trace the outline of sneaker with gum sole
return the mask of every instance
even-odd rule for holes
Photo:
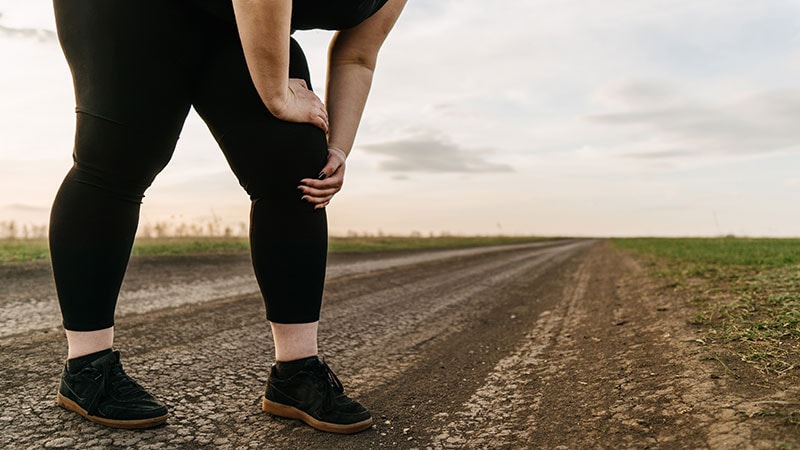
[[[304,367],[296,373],[284,379],[280,377],[277,368],[273,365],[268,381],[266,393],[262,400],[262,410],[277,416],[300,420],[318,430],[335,433],[348,434],[359,432],[369,428],[373,423],[371,415],[362,405],[346,396],[341,383],[325,361],[314,359],[308,361]]]
[[[115,351],[92,362],[75,374],[71,374],[65,366],[57,394],[57,404],[66,409],[75,412],[89,420],[109,427],[131,429],[155,427],[163,423],[167,420],[167,408],[125,373],[121,365],[118,351]]]

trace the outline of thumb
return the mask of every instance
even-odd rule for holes
[[[318,177],[319,180],[324,180],[331,175],[337,170],[339,166],[338,162],[332,159],[328,159],[328,161],[319,174]]]
[[[318,180],[323,180],[330,176],[334,173],[341,167],[344,162],[345,156],[344,152],[338,149],[330,148],[329,151],[329,156],[326,164],[321,171],[318,176]]]

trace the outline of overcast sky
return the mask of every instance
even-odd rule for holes
[[[612,0],[601,2],[570,0],[508,0],[501,2],[470,0],[412,1],[381,52],[373,90],[349,165],[344,189],[329,207],[331,232],[345,234],[348,230],[407,234],[412,231],[480,234],[615,235],[701,235],[800,236],[800,0]],[[0,0],[0,219],[45,224],[52,197],[71,163],[74,100],[68,70],[55,37],[50,0]],[[143,207],[143,221],[205,222],[215,216],[231,224],[247,221],[249,204],[203,123],[191,115],[172,161],[148,192]],[[297,32],[312,67],[312,80],[318,89],[323,88],[328,32]]]

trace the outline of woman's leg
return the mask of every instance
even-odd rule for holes
[[[204,77],[194,101],[195,107],[208,124],[223,150],[232,168],[252,199],[251,222],[251,250],[256,275],[266,303],[267,315],[272,327],[277,363],[271,367],[261,409],[274,415],[301,420],[320,430],[339,433],[354,433],[372,426],[372,416],[362,405],[346,396],[338,379],[326,363],[317,358],[317,331],[324,282],[327,250],[327,223],[324,209],[315,210],[312,205],[301,200],[301,193],[297,188],[301,179],[317,176],[327,160],[327,142],[324,133],[314,125],[284,122],[273,117],[262,103],[251,81],[235,29],[231,28],[225,37],[219,36],[220,47],[211,52],[213,64],[204,68]],[[310,84],[305,58],[298,44],[292,40],[290,55],[290,77],[304,79]]]
[[[365,429],[372,425],[370,413],[361,405],[344,395],[342,386],[327,364],[317,358],[317,330],[324,282],[327,251],[327,225],[325,211],[303,201],[298,187],[301,179],[317,176],[327,161],[327,141],[323,132],[314,125],[284,122],[272,116],[262,102],[251,81],[235,26],[230,25],[216,30],[213,37],[218,46],[208,51],[208,59],[194,99],[194,106],[208,124],[240,182],[252,198],[251,223],[251,250],[256,275],[266,303],[267,316],[272,325],[277,363],[271,367],[265,394],[262,400],[262,409],[272,414],[302,420],[319,430],[351,434]],[[292,39],[290,53],[290,77],[304,79],[310,87],[308,68],[302,50]]]
[[[184,2],[157,0],[54,0],[59,39],[73,74],[77,104],[77,118],[73,165],[60,188],[51,211],[50,246],[54,276],[69,346],[69,358],[63,372],[57,396],[58,404],[91,420],[108,426],[124,428],[144,428],[164,423],[168,409],[123,372],[118,353],[112,351],[115,306],[137,228],[140,205],[144,192],[171,157],[178,135],[190,106],[191,78],[202,50],[203,34]]]
[[[270,322],[275,348],[275,361],[292,361],[314,356],[318,354],[318,345],[317,338],[319,321],[308,323],[290,324]]]
[[[95,352],[98,344],[106,345],[114,320],[114,312],[138,223],[140,204],[146,189],[170,158],[189,107],[191,86],[185,78],[194,66],[190,33],[179,30],[190,26],[191,18],[182,16],[176,2],[117,0],[55,0],[54,4],[60,40],[73,74],[77,104],[77,119],[73,166],[58,192],[51,212],[50,245],[54,275],[65,328],[70,331],[86,333],[101,331],[105,337],[69,333],[70,356]]]
[[[73,359],[88,355],[97,353],[113,347],[114,337],[114,328],[111,327],[99,330],[82,332],[65,329],[66,336],[68,344],[68,359]]]
[[[273,325],[277,361],[282,361],[316,355],[316,327],[320,312],[327,252],[327,223],[324,209],[315,210],[313,206],[301,200],[301,193],[297,188],[301,179],[316,176],[327,160],[327,142],[324,133],[314,125],[284,122],[273,117],[262,103],[251,81],[234,27],[230,27],[216,37],[220,46],[212,51],[193,104],[217,139],[238,179],[251,197],[251,249],[255,273],[265,300],[268,319]],[[290,57],[290,77],[304,79],[311,85],[305,58],[297,42],[292,41]]]

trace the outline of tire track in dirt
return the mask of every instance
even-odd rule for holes
[[[398,407],[392,400],[372,406],[379,424],[372,430],[347,439],[322,434],[294,422],[268,417],[258,409],[272,350],[264,319],[263,305],[256,296],[244,296],[154,311],[147,314],[130,315],[118,324],[117,348],[121,348],[127,369],[169,405],[171,415],[167,427],[136,433],[114,431],[90,424],[54,407],[52,397],[64,351],[61,334],[43,330],[1,339],[4,347],[15,350],[0,357],[4,373],[0,386],[0,397],[8,406],[0,424],[6,424],[0,447],[13,443],[20,448],[87,446],[179,447],[184,448],[259,448],[338,447],[375,448],[397,440],[401,430],[385,423],[381,416],[393,417]],[[469,334],[469,325],[482,321],[486,311],[494,308],[494,297],[515,280],[546,269],[587,246],[587,242],[564,242],[545,246],[513,247],[496,251],[462,253],[446,259],[335,278],[327,285],[321,346],[348,388],[370,405],[387,387],[405,384],[407,371],[428,358],[439,359],[425,349],[453,340],[454,334]]]
[[[553,345],[541,356],[544,363],[534,372],[542,403],[550,405],[549,410],[540,410],[531,419],[535,426],[529,438],[532,444],[555,448],[692,448],[705,441],[705,434],[701,427],[666,412],[672,406],[678,411],[684,406],[671,404],[664,391],[673,382],[674,372],[681,363],[670,358],[673,354],[668,338],[646,330],[648,324],[643,314],[620,289],[621,282],[630,278],[635,269],[630,262],[611,251],[606,244],[593,249],[586,258],[576,277],[588,286],[567,312],[562,326],[553,338]],[[658,307],[650,305],[654,312]]]
[[[560,448],[776,448],[782,442],[795,442],[790,430],[751,416],[765,406],[798,401],[796,389],[780,393],[767,390],[751,398],[738,393],[715,362],[703,361],[686,324],[686,304],[666,294],[629,258],[600,241],[575,241],[532,247],[511,247],[489,252],[460,253],[415,264],[388,266],[364,273],[341,273],[327,283],[320,346],[349,391],[372,410],[377,425],[353,437],[324,434],[296,422],[262,414],[259,404],[273,352],[260,297],[250,294],[129,315],[119,322],[117,343],[128,371],[169,405],[170,417],[165,427],[136,432],[111,430],[84,421],[54,406],[54,390],[65,350],[62,335],[45,329],[0,338],[0,430],[0,448],[304,448],[319,449]],[[153,273],[170,271],[153,261]]]
[[[446,338],[427,342],[417,347],[421,357],[402,374],[399,382],[386,385],[365,395],[364,399],[378,412],[385,411],[384,423],[374,427],[382,435],[380,440],[367,441],[368,435],[353,438],[353,448],[375,448],[379,445],[400,448],[530,448],[524,439],[528,426],[526,421],[506,421],[510,417],[502,413],[495,414],[483,405],[475,405],[473,416],[464,405],[470,405],[470,398],[483,398],[481,394],[492,388],[486,385],[495,367],[502,367],[515,359],[507,357],[527,344],[535,348],[540,344],[536,340],[558,321],[546,324],[537,332],[531,333],[531,327],[544,313],[560,306],[565,279],[574,273],[575,265],[588,250],[589,245],[583,245],[554,255],[523,271],[523,275],[512,278],[481,293],[480,303],[472,307],[473,314],[468,320],[468,324]],[[506,409],[508,398],[495,399],[492,406],[500,405],[517,417],[528,416],[528,405],[536,402],[527,391],[516,405]],[[510,447],[504,447],[496,437],[501,434],[508,437],[508,442],[517,441]],[[517,383],[518,392],[526,391],[525,380],[512,380],[503,383]],[[325,441],[325,448],[346,448],[334,441]],[[525,374],[524,364],[517,373]],[[490,435],[496,439],[488,445]],[[527,340],[533,335],[534,341]]]
[[[430,277],[434,268],[427,265],[420,265],[405,273],[400,284],[386,283],[385,279],[362,294],[357,296],[345,288],[344,296],[337,293],[338,287],[348,285],[352,280],[342,280],[330,288],[329,302],[333,306],[324,313],[321,338],[330,342],[324,352],[356,362],[361,369],[349,377],[349,391],[358,394],[371,388],[382,380],[389,381],[424,356],[420,351],[420,347],[435,340],[443,340],[460,331],[485,309],[484,304],[494,289],[522,276],[544,268],[560,254],[586,245],[582,243],[544,249],[533,252],[529,249],[513,250],[495,255],[483,255],[478,259],[451,261],[447,276]],[[350,326],[328,339],[328,328],[343,322],[350,322]],[[357,321],[347,320],[357,316]]]
[[[740,449],[794,448],[798,441],[797,428],[776,426],[776,422],[752,417],[760,402],[797,402],[800,392],[796,387],[776,393],[773,389],[736,386],[735,379],[726,375],[720,364],[704,357],[688,324],[692,311],[684,299],[674,297],[647,274],[628,256],[610,248],[609,243],[593,247],[584,260],[589,287],[565,318],[564,325],[541,357],[546,363],[534,371],[541,405],[548,405],[550,410],[540,407],[532,419],[533,427],[528,443],[533,448],[683,449],[687,448]]]
[[[214,255],[175,255],[155,257],[147,256],[132,258],[119,298],[116,317],[120,318],[133,314],[142,314],[161,309],[259,293],[248,254],[238,253]],[[50,264],[42,261],[33,263],[13,264],[0,264],[0,337],[42,329],[59,329],[61,321]],[[488,254],[516,249],[545,248],[566,241],[547,241],[535,243],[426,251],[400,251],[388,253],[330,254],[326,277],[330,280],[343,276],[366,273],[451,258]]]
[[[541,397],[538,393],[530,394],[535,390],[531,378],[535,370],[546,363],[540,356],[552,344],[559,329],[569,326],[566,319],[572,322],[576,319],[571,313],[576,310],[576,305],[585,294],[588,286],[589,274],[585,263],[580,265],[575,276],[577,282],[565,284],[563,297],[568,300],[554,309],[542,312],[518,349],[498,362],[486,378],[483,384],[455,414],[442,413],[437,416],[438,422],[444,422],[440,432],[434,436],[433,448],[512,448],[531,441],[536,425],[531,419],[539,413]],[[520,428],[519,423],[528,425]]]

